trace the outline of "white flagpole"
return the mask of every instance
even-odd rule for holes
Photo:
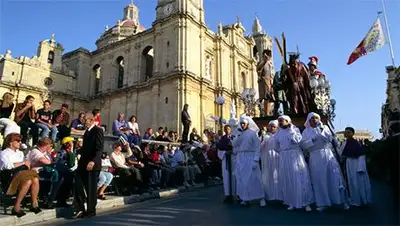
[[[394,55],[392,45],[390,32],[388,23],[386,13],[385,4],[384,0],[381,0],[383,11],[384,18],[385,22],[386,28],[388,39],[389,48],[391,56],[392,61],[392,65],[395,66]]]

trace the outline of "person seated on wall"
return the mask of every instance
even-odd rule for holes
[[[50,133],[51,137],[51,139],[55,144],[57,136],[58,132],[57,126],[53,125],[52,122],[52,113],[50,109],[51,107],[51,103],[49,100],[45,100],[43,104],[43,108],[39,109],[36,114],[36,123],[37,127],[41,129],[40,138],[41,139],[49,136]]]
[[[140,131],[139,126],[137,122],[137,119],[135,115],[132,115],[129,120],[128,124],[130,135],[131,133],[134,138],[133,140],[135,145],[140,145],[141,141]]]
[[[80,112],[78,118],[73,119],[70,126],[71,135],[78,135],[83,136],[87,128],[86,129],[86,124],[85,113]]]
[[[103,128],[104,132],[107,132],[107,125],[102,124],[101,118],[100,115],[101,117],[100,109],[95,109],[92,111],[93,117],[94,115],[94,120],[97,124],[98,125],[102,128]]]
[[[193,128],[192,131],[189,136],[190,137],[189,141],[190,139],[190,142],[202,142],[201,137],[198,133],[196,128]]]
[[[40,213],[41,211],[38,204],[39,182],[39,176],[37,172],[31,169],[31,163],[25,160],[23,152],[19,150],[22,138],[20,134],[14,133],[10,133],[5,138],[3,145],[3,149],[0,153],[1,184],[4,186],[9,184],[6,195],[10,196],[17,195],[12,212],[12,214],[19,218],[25,216],[26,214],[21,208],[21,202],[30,190],[32,203],[30,210],[36,214]]]
[[[14,111],[15,113],[15,117],[14,119],[15,121],[21,129],[22,141],[23,144],[27,144],[28,134],[28,129],[30,129],[30,133],[32,136],[32,144],[36,144],[38,140],[38,128],[34,122],[32,121],[36,118],[36,113],[35,106],[33,102],[34,101],[34,97],[30,95],[29,95],[24,99],[26,100],[22,103],[17,104]]]
[[[11,133],[20,133],[20,128],[17,124],[17,123],[10,119],[12,111],[13,111],[14,107],[14,96],[11,92],[7,92],[3,94],[3,97],[1,101],[0,99],[0,123],[4,128],[4,134],[3,132],[4,137]]]
[[[143,137],[144,140],[151,140],[155,139],[155,137],[154,132],[152,128],[148,128],[144,134]]]
[[[118,112],[118,118],[115,120],[114,120],[112,128],[113,134],[114,136],[123,137],[125,141],[127,141],[130,145],[130,147],[133,147],[133,138],[132,134],[129,133],[129,127],[128,123],[124,120],[124,114],[120,112],[119,114]]]
[[[163,133],[156,138],[156,141],[171,142],[172,142],[172,140],[169,136],[169,135],[168,131],[163,131]]]
[[[63,138],[70,136],[70,128],[68,127],[70,120],[70,116],[68,112],[68,110],[69,106],[66,104],[62,104],[60,109],[54,111],[53,114],[52,121],[52,125],[56,126],[58,130],[58,136],[60,140],[61,142]]]

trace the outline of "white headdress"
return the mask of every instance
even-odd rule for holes
[[[245,114],[240,117],[240,121],[241,123],[245,123],[248,124],[248,128],[256,133],[258,133],[260,129],[259,128],[256,123],[255,123],[251,117],[247,116]]]
[[[282,115],[278,117],[278,119],[282,119],[288,121],[288,123],[291,123],[292,122],[290,117],[286,115]]]
[[[278,120],[271,120],[268,125],[273,125],[278,126]]]
[[[306,121],[304,124],[306,128],[307,128],[311,127],[310,122],[311,118],[315,117],[319,118],[320,121],[321,119],[321,118],[319,114],[312,112],[308,114]],[[320,123],[321,125],[321,122]]]

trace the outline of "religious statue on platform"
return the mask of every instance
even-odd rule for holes
[[[286,115],[290,113],[289,104],[289,103],[286,97],[286,91],[283,83],[281,77],[281,71],[283,70],[280,70],[275,73],[273,86],[275,98],[274,109],[274,115],[276,116],[284,114]],[[282,106],[282,111],[280,111],[280,106]]]
[[[289,56],[289,63],[283,65],[282,76],[282,81],[286,90],[286,94],[290,104],[291,114],[305,115],[315,109],[314,104],[313,98],[311,94],[311,90],[309,76],[309,72],[305,64],[299,61],[299,53],[290,53]]]
[[[274,71],[272,60],[272,54],[271,50],[268,49],[263,51],[263,55],[262,59],[258,62],[257,67],[258,79],[259,95],[260,105],[263,104],[264,110],[265,111],[260,113],[265,116],[266,116],[270,114],[270,104],[274,102],[275,98],[273,89]]]

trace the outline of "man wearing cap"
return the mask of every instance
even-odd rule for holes
[[[278,128],[278,120],[274,120],[269,122],[266,135],[261,145],[261,158],[262,180],[267,200],[272,201],[278,200],[282,200],[282,193],[281,188],[279,185],[279,153],[275,149],[275,140],[274,135]]]
[[[276,140],[276,149],[279,153],[279,171],[280,169],[279,183],[283,192],[283,203],[288,206],[288,210],[300,209],[305,207],[306,211],[311,211],[311,207],[309,205],[314,202],[314,198],[307,164],[303,155],[302,149],[300,147],[300,142],[302,138],[300,131],[291,123],[291,119],[288,115],[283,115],[278,118],[278,123],[280,128],[273,138]]]
[[[75,180],[75,197],[74,204],[77,211],[74,215],[75,218],[82,217],[92,217],[96,215],[97,195],[97,181],[102,167],[101,165],[101,161],[104,145],[104,134],[103,129],[101,129],[93,119],[93,114],[90,112],[86,114],[86,127],[88,128],[83,137],[83,146],[81,150],[81,156],[78,162],[77,174]],[[84,207],[85,199],[87,202],[87,208],[85,212],[85,205]]]
[[[266,206],[264,190],[261,180],[261,172],[259,163],[260,159],[260,141],[257,135],[259,130],[258,127],[250,117],[246,116],[242,116],[240,119],[240,123],[242,131],[232,142],[233,150],[236,157],[235,173],[237,184],[237,194],[242,201],[240,205],[249,206],[249,201],[256,200],[260,200],[260,206],[262,207]]]

